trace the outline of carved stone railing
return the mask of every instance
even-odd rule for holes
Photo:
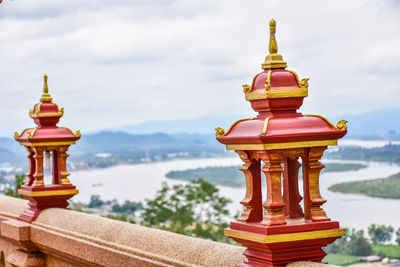
[[[240,247],[182,235],[109,219],[89,214],[62,209],[54,208],[43,211],[39,216],[37,220],[30,224],[15,220],[26,207],[28,201],[0,195],[0,220],[1,224],[0,241],[0,266],[55,266],[59,267],[68,266],[235,266],[245,260],[243,254],[244,249]],[[321,266],[317,265],[290,265],[294,266]]]

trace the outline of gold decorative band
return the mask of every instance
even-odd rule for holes
[[[276,98],[289,98],[300,97],[304,97],[308,96],[308,89],[304,88],[292,89],[288,89],[282,88],[284,89],[274,90],[268,90],[259,92],[247,93],[245,96],[247,101],[252,100],[258,100]]]
[[[20,189],[19,188],[18,192],[20,195],[27,196],[35,197],[46,196],[52,196],[69,195],[74,195],[79,193],[79,190],[64,190],[46,191],[28,191]]]
[[[337,145],[337,140],[321,140],[317,141],[311,141],[291,142],[279,143],[257,144],[227,144],[226,147],[227,150],[265,150],[286,149],[292,148],[309,147],[319,147],[331,145]]]
[[[255,233],[233,230],[228,228],[224,230],[224,234],[229,237],[236,238],[253,241],[258,243],[269,244],[278,243],[299,241],[306,240],[320,239],[327,238],[340,237],[345,235],[345,229],[339,229],[327,230],[304,232],[286,234],[268,235],[255,234]]]
[[[19,144],[26,146],[61,146],[75,144],[75,141],[66,141],[64,142],[22,142]]]

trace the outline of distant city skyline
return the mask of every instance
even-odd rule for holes
[[[399,3],[393,0],[381,2],[377,1],[326,2],[314,1],[303,2],[289,1],[283,5],[278,1],[182,1],[167,0],[149,1],[63,0],[40,0],[34,1],[4,1],[0,6],[0,133],[18,131],[33,125],[27,113],[41,97],[44,73],[48,74],[50,92],[55,102],[66,109],[60,124],[76,130],[88,131],[152,121],[189,119],[216,115],[251,114],[250,105],[245,101],[241,85],[249,83],[260,70],[268,49],[268,22],[273,17],[277,22],[277,37],[279,52],[288,64],[288,69],[296,71],[301,78],[310,77],[309,97],[305,99],[302,111],[336,117],[345,114],[357,114],[374,110],[399,107],[400,91],[400,64]]]

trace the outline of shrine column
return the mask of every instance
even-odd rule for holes
[[[29,163],[29,171],[27,174],[28,179],[26,180],[25,185],[31,186],[33,183],[35,179],[34,176],[36,169],[35,159],[34,157],[35,153],[32,147],[28,146],[26,146],[26,148],[28,152],[28,156],[27,156]]]
[[[267,182],[267,197],[265,202],[263,206],[266,210],[263,220],[260,224],[267,225],[275,225],[286,224],[285,214],[284,209],[284,203],[282,197],[282,182],[281,184],[282,174],[283,170],[281,165],[282,161],[282,156],[280,151],[263,151],[258,153],[260,154],[261,158],[265,164],[262,170],[265,174]]]
[[[61,184],[70,184],[68,177],[70,175],[67,171],[67,164],[66,162],[69,155],[69,154],[66,153],[69,147],[70,146],[61,146],[60,145],[58,155],[59,153],[59,171],[61,179]]]
[[[44,155],[43,157],[44,148],[42,147],[33,147],[35,154],[33,157],[35,160],[35,172],[33,176],[35,180],[33,186],[44,186],[44,180],[43,165],[43,161]]]
[[[242,213],[238,221],[241,222],[260,222],[263,217],[262,203],[261,184],[261,173],[260,161],[253,159],[252,161],[249,155],[249,152],[243,151],[236,151],[244,163],[239,169],[244,173],[246,181],[246,194],[244,199],[240,202],[246,209]]]
[[[285,206],[285,213],[287,217],[293,218],[300,217],[304,216],[302,209],[299,202],[303,199],[299,193],[298,178],[299,169],[301,165],[298,161],[297,157],[295,158],[285,158],[284,162],[283,185],[283,195]]]
[[[59,164],[60,166],[60,160],[59,153],[58,149],[54,149],[52,152],[53,166],[53,184],[61,184],[60,169]]]
[[[307,148],[308,152],[303,159],[303,179],[304,197],[305,219],[312,221],[325,221],[329,220],[325,212],[321,207],[326,201],[322,197],[320,194],[319,183],[319,179],[321,170],[325,167],[320,161],[324,151],[328,148],[326,147],[312,147],[308,149]]]

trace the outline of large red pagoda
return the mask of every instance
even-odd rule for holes
[[[338,227],[339,223],[330,219],[321,206],[326,202],[319,193],[319,175],[324,166],[320,161],[322,156],[328,145],[336,145],[338,139],[346,135],[346,121],[341,119],[336,126],[320,115],[304,115],[298,111],[308,93],[308,79],[300,80],[295,72],[286,69],[287,65],[278,51],[277,43],[275,38],[276,22],[271,19],[270,28],[269,54],[262,65],[263,71],[254,77],[251,86],[247,85],[243,86],[246,99],[258,114],[255,118],[239,119],[226,131],[220,127],[216,128],[217,140],[226,145],[226,149],[236,151],[244,163],[240,170],[244,172],[246,181],[246,194],[241,203],[245,208],[238,220],[230,223],[230,228],[225,229],[225,234],[248,248],[244,253],[248,261],[237,266],[284,266],[290,262],[303,260],[320,262],[326,254],[322,248],[345,234],[345,230]],[[261,171],[265,174],[267,182],[266,201],[262,203]],[[299,194],[298,173],[301,166],[303,173],[303,196]],[[303,199],[303,209],[301,203]]]
[[[44,84],[43,93],[39,103],[34,106],[33,110],[30,110],[29,114],[37,126],[36,128],[27,128],[21,134],[15,133],[15,138],[21,145],[25,146],[28,152],[29,170],[26,183],[18,191],[18,193],[29,200],[29,207],[20,215],[19,220],[30,222],[34,221],[43,209],[52,207],[65,208],[68,206],[67,200],[74,196],[78,191],[75,186],[71,184],[68,178],[69,174],[67,171],[67,151],[70,145],[74,144],[81,136],[79,130],[75,133],[67,127],[58,127],[57,123],[63,115],[63,108],[59,109],[58,105],[53,102],[48,90],[47,79],[47,75],[44,75]],[[50,169],[51,159],[52,157],[52,180],[51,184],[45,184],[43,163],[46,158]]]

